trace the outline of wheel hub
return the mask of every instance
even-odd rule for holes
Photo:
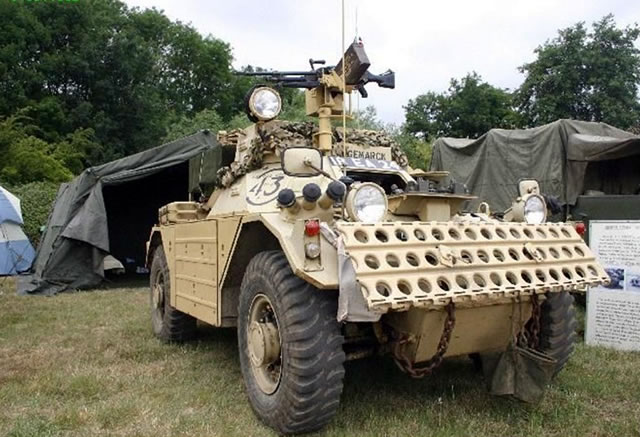
[[[256,321],[252,321],[249,327],[248,337],[249,355],[253,365],[259,367],[269,365],[276,361],[280,355],[280,341],[277,327],[272,323],[263,323]]]
[[[164,303],[164,297],[163,288],[161,282],[157,282],[154,286],[152,290],[152,301],[153,307],[157,309],[162,308],[162,307]]]
[[[278,321],[272,303],[265,294],[259,293],[254,297],[249,310],[249,315],[246,326],[247,353],[253,374],[258,387],[266,394],[271,395],[277,390],[282,374],[282,352]]]

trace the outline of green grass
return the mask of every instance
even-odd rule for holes
[[[274,434],[255,420],[245,396],[238,361],[234,330],[202,329],[198,340],[184,345],[164,345],[151,335],[145,288],[126,288],[60,295],[52,298],[15,296],[9,283],[0,278],[0,436],[261,436]],[[481,379],[467,359],[447,361],[432,378],[413,380],[400,373],[389,359],[379,358],[349,363],[341,407],[338,414],[323,435],[492,436],[640,436],[640,354],[617,352],[580,344],[571,362],[555,381],[541,404],[530,406],[489,396]]]

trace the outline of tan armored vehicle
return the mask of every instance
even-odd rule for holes
[[[579,235],[567,224],[545,223],[546,207],[535,181],[522,181],[520,196],[501,221],[491,217],[486,205],[473,214],[460,211],[470,197],[444,173],[411,171],[404,155],[393,141],[381,133],[333,128],[330,120],[343,118],[343,97],[372,81],[392,89],[395,80],[391,71],[377,77],[367,72],[369,64],[361,44],[352,44],[336,68],[323,67],[307,72],[263,73],[265,81],[279,85],[306,88],[306,112],[319,123],[289,123],[276,120],[282,102],[276,90],[262,85],[254,88],[247,102],[254,124],[245,130],[218,134],[220,146],[235,153],[235,161],[218,172],[218,187],[205,202],[177,202],[162,207],[148,244],[153,332],[164,341],[186,340],[195,332],[197,319],[217,327],[237,327],[240,362],[251,407],[262,421],[283,434],[315,431],[328,423],[338,409],[343,383],[344,361],[388,353],[408,375],[419,378],[430,373],[447,357],[471,355],[484,364],[491,392],[536,400],[550,377],[562,369],[573,349],[575,316],[570,292],[606,281],[607,276]]]

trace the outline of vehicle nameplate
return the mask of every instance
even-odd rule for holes
[[[330,156],[329,159],[331,165],[340,167],[364,169],[381,170],[389,170],[400,171],[402,170],[396,162],[392,161],[367,158],[358,158],[346,157]]]

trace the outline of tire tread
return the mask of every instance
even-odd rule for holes
[[[343,338],[336,318],[337,308],[337,298],[333,293],[319,290],[294,275],[284,254],[280,251],[268,251],[257,254],[248,265],[242,282],[238,326],[241,363],[252,407],[260,419],[283,434],[304,433],[316,431],[324,427],[337,412],[343,385],[345,355],[342,348]],[[242,311],[248,311],[247,302],[251,296],[242,296],[249,293],[256,281],[272,284],[277,303],[273,302],[274,307],[280,306],[278,313],[279,323],[286,333],[281,333],[281,338],[286,336],[287,368],[276,394],[280,396],[280,401],[271,411],[263,411],[260,404],[251,399],[251,373],[244,349],[246,345],[241,337]]]
[[[574,344],[576,340],[576,315],[573,296],[567,292],[549,294],[547,298],[541,305],[539,349],[557,360],[557,365],[554,374],[555,377],[565,366],[574,350]]]

